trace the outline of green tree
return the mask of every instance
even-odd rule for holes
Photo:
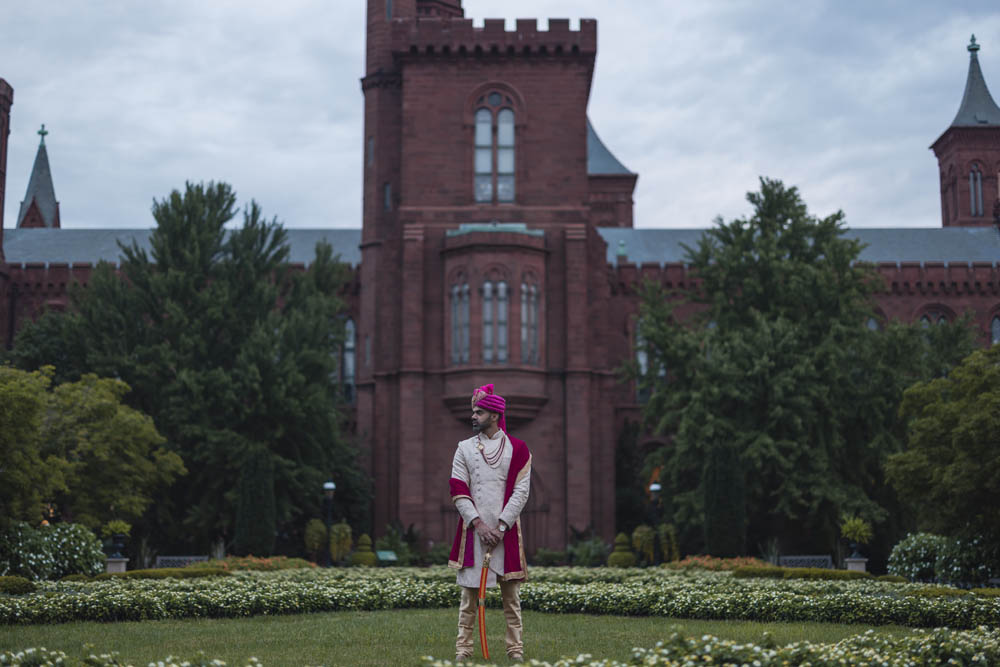
[[[65,489],[55,493],[53,499],[64,511],[64,515],[96,532],[106,523],[114,519],[134,521],[142,516],[156,496],[164,492],[186,471],[179,455],[165,448],[165,440],[157,431],[150,417],[122,403],[129,391],[128,385],[120,380],[85,374],[79,381],[60,384],[49,393],[46,417],[40,429],[43,452],[54,460],[64,461]]]
[[[239,495],[235,523],[234,552],[238,555],[270,555],[274,549],[276,526],[273,461],[269,452],[261,450],[250,453],[243,461],[239,479]]]
[[[670,292],[657,285],[646,285],[640,312],[639,332],[649,359],[648,371],[638,381],[651,394],[644,413],[649,430],[671,436],[671,442],[647,458],[647,471],[661,466],[664,485],[673,492],[673,517],[684,551],[693,553],[705,547],[705,529],[735,531],[734,542],[709,548],[731,552],[742,543],[759,545],[779,536],[784,549],[834,549],[841,515],[846,511],[878,524],[887,521],[896,500],[886,490],[882,470],[886,455],[898,449],[903,430],[895,413],[904,387],[915,379],[944,369],[973,343],[965,323],[936,327],[931,332],[890,322],[882,331],[864,326],[874,315],[872,296],[882,285],[873,268],[858,261],[861,242],[845,238],[842,212],[821,219],[809,214],[796,189],[762,178],[760,192],[747,194],[753,215],[726,223],[720,220],[687,253],[696,288]],[[682,322],[675,314],[678,304],[693,303],[696,314]],[[740,515],[745,515],[745,533],[740,530]]]
[[[266,221],[256,203],[247,206],[240,228],[226,229],[236,215],[235,194],[227,184],[191,184],[152,205],[157,226],[150,237],[149,252],[136,244],[123,248],[119,273],[106,262],[97,266],[86,289],[73,290],[71,311],[59,325],[70,340],[83,341],[69,351],[27,329],[14,344],[16,363],[37,363],[52,355],[75,360],[76,366],[65,371],[70,378],[86,372],[121,378],[133,388],[127,399],[131,405],[151,415],[171,450],[181,455],[190,472],[145,518],[145,533],[155,533],[164,548],[208,550],[209,545],[233,543],[244,461],[260,452],[271,461],[260,464],[273,472],[274,510],[278,531],[299,545],[305,518],[319,512],[319,488],[331,476],[337,483],[339,512],[358,526],[366,522],[370,483],[357,461],[357,450],[341,432],[341,391],[337,378],[345,306],[339,296],[350,273],[326,244],[318,244],[313,261],[305,271],[290,267],[287,234],[276,220]],[[34,327],[57,328],[48,315]]]
[[[888,479],[904,501],[915,511],[920,529],[943,535],[971,539],[984,538],[996,553],[1000,553],[1000,346],[995,345],[990,348],[973,352],[946,376],[915,384],[905,392],[901,410],[908,421],[908,444],[905,450],[891,455],[886,465]]]
[[[48,407],[47,390],[51,383],[52,369],[44,369],[29,373],[6,366],[0,366],[0,530],[7,528],[12,521],[23,520],[35,525],[41,519],[42,505],[56,490],[65,489],[64,471],[66,462],[57,460],[42,451],[41,429]]]

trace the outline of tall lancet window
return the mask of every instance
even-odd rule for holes
[[[484,363],[508,363],[508,287],[505,281],[487,281],[483,282],[482,292],[483,314],[483,333],[482,338]]]
[[[451,361],[453,365],[468,363],[469,359],[469,287],[463,278],[453,284],[450,291],[451,303]]]
[[[983,216],[982,173],[978,164],[974,163],[969,174],[970,206],[971,215],[977,217]]]
[[[494,326],[493,317],[494,304],[493,295],[493,286],[491,281],[484,282],[482,291],[483,297],[483,334],[482,338],[483,346],[483,361],[490,364],[493,360],[493,330]]]
[[[990,334],[991,340],[991,344],[1000,344],[1000,315],[993,317],[991,324],[991,329]]]
[[[345,334],[342,358],[342,382],[345,399],[349,404],[355,402],[355,379],[356,357],[356,327],[353,319],[348,319],[345,325]]]
[[[474,146],[474,185],[475,201],[483,203],[513,202],[515,198],[515,114],[511,107],[513,103],[510,97],[497,92],[491,92],[479,98],[475,115]]]
[[[536,283],[527,280],[521,283],[521,345],[522,363],[538,365],[539,361],[539,350],[538,346],[539,338],[538,332],[539,322],[539,293]]]

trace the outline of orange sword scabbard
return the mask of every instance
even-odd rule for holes
[[[490,659],[486,635],[485,612],[485,599],[488,573],[491,556],[491,551],[487,551],[483,560],[478,598],[478,621],[480,638],[483,657],[486,661]]]

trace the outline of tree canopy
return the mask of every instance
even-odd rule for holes
[[[972,337],[964,323],[940,325],[930,332],[892,322],[869,328],[865,323],[877,321],[872,296],[882,285],[874,269],[858,261],[861,243],[845,237],[842,212],[822,218],[810,215],[796,188],[762,178],[760,192],[747,194],[754,213],[727,223],[720,219],[687,254],[695,287],[672,291],[652,283],[644,288],[638,330],[649,368],[639,382],[650,397],[643,411],[649,430],[671,436],[671,443],[650,455],[645,473],[659,466],[666,492],[672,494],[673,518],[687,550],[729,555],[778,538],[784,550],[834,549],[841,514],[855,514],[877,524],[888,524],[895,499],[886,492],[882,467],[888,454],[899,449],[903,432],[895,412],[904,387],[954,363],[971,349]],[[682,321],[675,314],[680,303],[692,303],[696,314]]]
[[[340,295],[350,274],[327,244],[319,244],[307,270],[290,267],[287,234],[277,220],[266,221],[253,201],[243,212],[242,226],[227,228],[237,214],[235,192],[224,183],[190,184],[152,205],[156,225],[147,251],[136,243],[122,247],[120,270],[105,262],[97,266],[86,289],[73,289],[71,310],[65,314],[48,313],[18,335],[13,356],[17,364],[29,368],[58,358],[60,375],[73,378],[87,372],[120,378],[133,387],[127,402],[152,416],[169,449],[181,456],[190,473],[148,513],[146,530],[170,548],[207,550],[210,544],[233,546],[237,525],[252,526],[298,545],[306,519],[318,511],[322,482],[331,478],[337,482],[339,512],[357,525],[365,523],[370,489],[355,448],[341,430],[339,352],[343,337],[345,305]],[[259,485],[260,498],[273,496],[273,504],[240,502],[240,479]]]
[[[149,417],[121,403],[129,388],[123,381],[86,374],[78,381],[52,385],[53,368],[45,367],[32,373],[8,367],[0,367],[0,392],[4,408],[0,440],[4,444],[0,458],[0,485],[4,518],[38,522],[42,517],[42,503],[54,503],[63,519],[83,524],[96,531],[114,518],[131,522],[141,517],[158,493],[165,491],[185,471],[179,455],[164,449],[164,440]]]
[[[983,538],[991,544],[996,555],[1000,555],[1000,344],[987,349],[974,351],[946,376],[916,384],[905,392],[901,410],[908,421],[908,445],[905,450],[891,455],[887,465],[888,479],[903,499],[917,511],[918,528],[939,534],[970,539]]]

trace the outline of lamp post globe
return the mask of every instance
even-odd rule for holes
[[[326,527],[326,542],[324,552],[324,566],[329,567],[332,563],[332,557],[330,541],[332,521],[333,505],[333,500],[336,488],[336,484],[331,480],[323,483],[324,498],[323,502],[324,504]]]
[[[654,562],[658,563],[663,560],[662,550],[660,543],[659,527],[661,523],[660,514],[660,496],[662,489],[661,483],[656,482],[651,482],[648,488],[652,504],[653,534],[654,547],[653,551],[654,555]]]

